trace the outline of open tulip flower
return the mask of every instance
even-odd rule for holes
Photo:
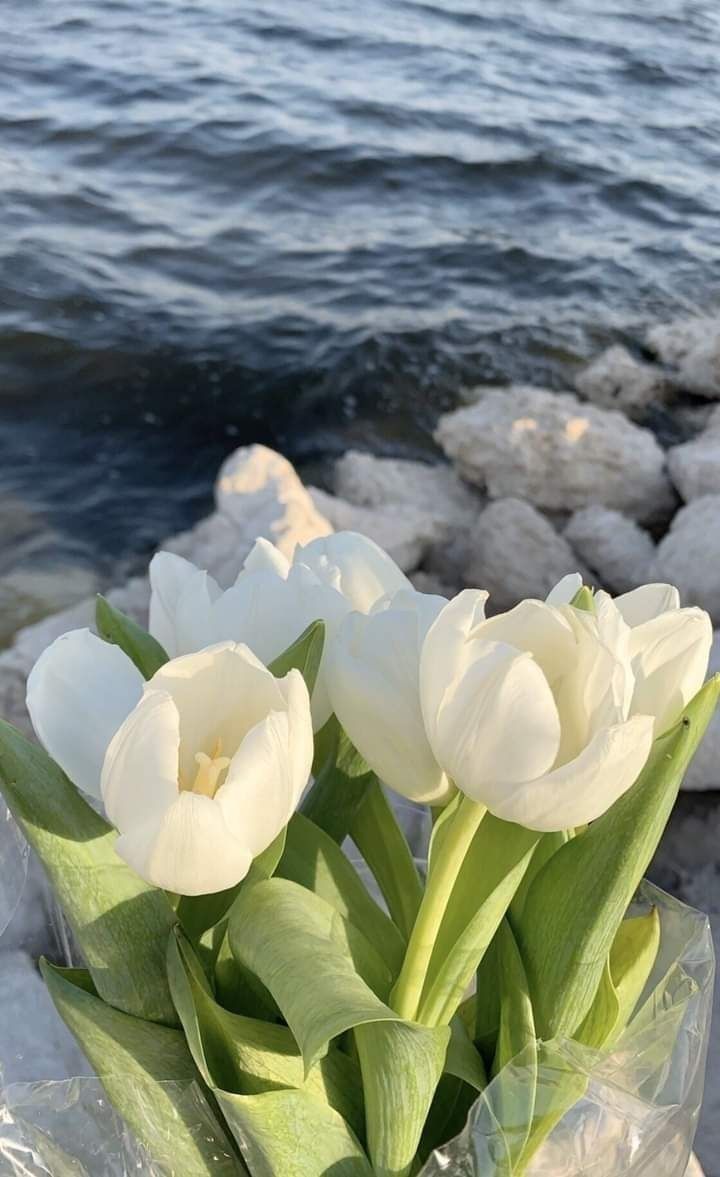
[[[315,619],[326,622],[326,658],[341,620],[352,608],[366,613],[381,597],[412,586],[386,553],[364,536],[345,531],[298,547],[291,562],[268,541],[258,539],[235,583],[224,592],[209,574],[179,556],[164,552],[157,554],[150,565],[151,598],[149,630],[171,657],[194,652],[214,642],[229,640],[244,642],[266,664],[282,653]],[[322,727],[332,713],[325,683],[325,666],[321,665],[313,693],[312,706],[316,730]]]
[[[38,734],[47,749],[86,792],[102,798],[108,816],[120,833],[115,849],[146,881],[182,895],[209,894],[232,886],[244,878],[252,862],[286,826],[307,783],[312,762],[313,742],[308,690],[298,669],[277,680],[245,646],[226,642],[166,663],[144,686],[139,671],[119,650],[86,631],[74,631],[51,645],[34,668],[28,687],[28,705]]]
[[[88,969],[43,969],[51,993],[119,1110],[164,1171],[201,1177],[256,1177],[428,1177],[428,1158],[463,1127],[456,1111],[472,1107],[483,1143],[482,1177],[523,1177],[549,1131],[575,1131],[566,1115],[587,1088],[593,1069],[636,1023],[649,1057],[665,1067],[680,1022],[655,1016],[689,986],[671,973],[658,911],[625,917],[666,824],[682,777],[720,695],[720,678],[704,684],[713,632],[707,613],[681,604],[672,586],[649,584],[615,599],[566,576],[549,595],[488,616],[486,592],[469,588],[451,600],[419,593],[378,545],[354,533],[339,533],[297,548],[291,561],[265,540],[257,541],[235,583],[224,590],[202,569],[165,552],[152,561],[149,633],[99,600],[96,627],[64,634],[41,655],[28,679],[27,706],[43,752],[0,721],[0,789],[51,877]],[[387,791],[431,810],[432,832],[425,846],[410,845]],[[537,1100],[545,1052],[559,1043],[562,1061]],[[188,1122],[187,1082],[204,1108],[202,1128]],[[359,871],[344,852],[347,837],[365,862]],[[639,1108],[648,1097],[645,1086],[630,1094]]]
[[[593,821],[633,784],[648,757],[653,740],[655,722],[652,714],[630,714],[635,684],[630,657],[619,641],[607,641],[597,616],[569,605],[556,607],[539,601],[525,601],[506,613],[488,619],[485,614],[486,593],[467,589],[444,608],[425,637],[420,664],[420,695],[428,738],[437,759],[459,789],[500,817],[539,830],[559,830]]]

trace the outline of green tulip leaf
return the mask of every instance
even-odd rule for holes
[[[375,779],[370,784],[353,817],[349,833],[375,878],[387,904],[391,917],[407,942],[409,938],[422,900],[423,887],[406,839],[380,782]]]
[[[134,664],[146,680],[152,678],[156,671],[168,662],[168,655],[159,642],[134,621],[117,609],[102,595],[98,595],[96,601],[96,625],[99,635],[106,641],[119,647]]]
[[[404,941],[396,926],[372,898],[354,867],[332,837],[301,814],[295,814],[289,823],[285,849],[276,874],[300,884],[321,897],[364,934],[388,964],[394,976],[399,970],[404,953]]]
[[[253,1177],[317,1177],[321,1174],[331,1177],[373,1177],[374,1172],[360,1144],[343,1118],[332,1108],[319,1102],[304,1090],[281,1089],[250,1096],[217,1092],[216,1097],[227,1122],[237,1141]]]
[[[288,674],[291,669],[298,669],[302,674],[310,693],[314,690],[322,657],[325,638],[325,623],[321,620],[316,620],[308,626],[298,639],[289,646],[285,651],[269,664],[269,668],[276,678],[281,678]]]
[[[55,1006],[88,1058],[107,1091],[109,1099],[156,1162],[172,1173],[192,1174],[196,1177],[239,1177],[245,1169],[201,1090],[196,1069],[181,1031],[154,1024],[113,1009],[91,992],[89,980],[77,985],[77,970],[62,970],[42,960],[41,969]]]
[[[165,944],[176,917],[165,894],[143,882],[115,852],[116,831],[96,813],[47,754],[0,720],[0,788],[11,811],[44,868],[73,931],[100,996],[111,1005],[142,1018],[174,1025],[176,1020],[165,972]]]
[[[580,836],[570,840],[553,855],[535,879],[515,929],[530,984],[538,1032],[542,1038],[573,1035],[587,1015],[601,982],[611,947],[629,905],[655,851],[675,801],[685,771],[714,712],[720,690],[720,676],[713,677],[695,697],[676,726],[656,740],[646,766],[634,786]]]
[[[349,833],[355,814],[376,778],[347,736],[334,714],[317,735],[315,743],[316,751],[313,767],[314,783],[301,803],[301,812],[340,844]]]
[[[449,1041],[445,1066],[446,1073],[462,1080],[476,1091],[482,1091],[487,1085],[487,1075],[483,1061],[471,1038],[459,1012],[451,1021],[451,1036]]]
[[[230,917],[229,934],[233,953],[270,991],[300,1047],[307,1071],[326,1055],[332,1040],[352,1029],[361,1063],[366,1114],[368,1149],[376,1175],[402,1177],[413,1163],[423,1125],[444,1066],[450,1032],[448,1027],[429,1028],[401,1020],[385,1002],[390,985],[389,972],[379,986],[375,951],[365,938],[323,899],[292,881],[276,878],[260,883],[237,898]]]
[[[215,1001],[200,963],[189,942],[179,929],[168,943],[168,975],[174,1000],[195,1063],[208,1086],[230,1093],[251,1095],[282,1088],[301,1089],[338,1111],[360,1138],[364,1128],[361,1079],[357,1064],[347,1055],[333,1048],[306,1076],[302,1057],[288,1027],[238,1015],[226,1010]]]
[[[618,930],[602,975],[599,987],[589,1011],[575,1037],[584,1044],[597,1048],[611,1046],[627,1024],[643,992],[656,960],[660,942],[660,924],[657,908],[652,908],[648,914],[624,920]]]
[[[499,1026],[493,1069],[495,1089],[494,1108],[501,1125],[509,1130],[506,1137],[510,1156],[513,1161],[518,1160],[526,1146],[534,1115],[537,1081],[537,1048],[533,1012],[525,969],[509,922],[506,918],[501,922],[495,939],[500,1011]],[[522,1056],[523,1070],[521,1078],[504,1069],[518,1056]]]

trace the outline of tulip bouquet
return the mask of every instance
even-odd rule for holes
[[[114,1105],[165,1174],[265,1177],[390,1177],[448,1171],[442,1150],[470,1119],[493,1145],[452,1171],[499,1177],[531,1173],[588,1088],[587,1052],[600,1061],[636,1050],[638,1100],[671,1057],[694,979],[671,956],[658,893],[631,907],[673,805],[684,772],[713,712],[720,686],[705,679],[713,630],[704,611],[682,607],[672,587],[651,584],[616,599],[567,576],[544,601],[527,600],[501,615],[486,616],[486,593],[467,589],[451,601],[417,592],[385,553],[358,534],[339,533],[298,548],[291,561],[259,539],[235,584],[225,591],[189,562],[164,552],[152,561],[149,633],[98,599],[97,630],[68,632],[45,651],[30,674],[26,701],[42,750],[5,724],[0,731],[0,785],[10,809],[45,867],[77,944],[80,968],[40,964],[57,1009],[82,1046]],[[429,845],[410,845],[398,813],[409,802],[428,817]]]

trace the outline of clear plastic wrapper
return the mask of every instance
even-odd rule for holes
[[[579,1177],[580,1173],[594,1177],[684,1177],[702,1098],[714,968],[712,941],[707,918],[646,884],[637,899],[640,910],[654,904],[661,916],[661,948],[655,968],[631,1024],[610,1052],[594,1051],[564,1040],[541,1044],[537,1060],[522,1055],[505,1068],[473,1106],[464,1131],[429,1159],[419,1177],[490,1177]],[[70,964],[71,947],[49,891],[32,864],[27,887],[0,943],[0,1061],[4,1078],[0,1088],[0,1177],[190,1177],[187,1172],[166,1160],[173,1147],[172,1128],[147,1121],[131,1131],[116,1111],[52,1006],[34,962],[41,951]],[[196,1140],[204,1171],[212,1177],[229,1177],[246,1172],[241,1161],[218,1142],[212,1110],[198,1084],[169,1084],[184,1132]],[[22,843],[4,842],[0,870],[6,881],[24,876]],[[534,1144],[520,1168],[516,1159],[530,1139]]]
[[[610,1052],[592,1050],[572,1041],[556,1040],[540,1045],[536,1061],[524,1054],[503,1069],[473,1106],[464,1131],[428,1161],[420,1177],[507,1177],[515,1171],[531,1177],[683,1177],[687,1168],[702,1100],[714,977],[713,945],[708,918],[646,883],[638,896],[638,909],[657,906],[661,920],[661,947],[656,965],[630,1025]],[[545,1118],[558,1121],[524,1168],[513,1170],[511,1158],[518,1155],[531,1129]]]
[[[23,837],[4,802],[0,798],[0,937],[11,921],[21,899],[27,875],[29,850]]]

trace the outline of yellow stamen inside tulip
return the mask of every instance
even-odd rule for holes
[[[191,788],[191,792],[213,798],[220,784],[220,779],[231,763],[230,758],[221,755],[222,747],[221,740],[218,739],[211,757],[203,752],[196,753],[194,759],[199,767]]]

